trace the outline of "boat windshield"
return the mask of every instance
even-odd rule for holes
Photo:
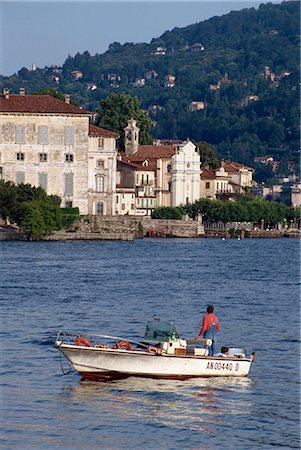
[[[170,337],[171,338],[179,338],[178,329],[177,331],[176,325],[172,322],[165,322],[154,320],[149,320],[147,323],[146,327],[145,338],[150,340],[154,340],[162,342],[163,341],[168,341]]]

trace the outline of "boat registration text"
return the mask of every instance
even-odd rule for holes
[[[234,369],[236,371],[240,370],[239,369],[239,363],[232,364],[234,363],[230,362],[216,362],[210,361],[212,362],[208,362],[207,365],[206,369],[209,370],[231,371]]]

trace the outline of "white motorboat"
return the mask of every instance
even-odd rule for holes
[[[208,339],[181,339],[173,322],[165,323],[155,320],[148,322],[145,337],[139,342],[114,336],[89,334],[82,335],[60,331],[57,336],[55,344],[59,351],[65,356],[72,366],[84,379],[101,380],[109,380],[134,376],[167,379],[185,379],[201,377],[247,377],[252,363],[255,359],[255,351],[248,357],[245,350],[240,348],[229,348],[229,355],[217,356],[208,356],[208,349],[212,342]]]

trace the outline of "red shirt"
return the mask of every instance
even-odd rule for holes
[[[199,336],[203,335],[207,330],[211,328],[212,324],[215,323],[216,327],[216,331],[219,331],[220,327],[220,324],[218,319],[215,315],[214,313],[209,313],[203,317],[202,326],[201,330],[200,331]]]

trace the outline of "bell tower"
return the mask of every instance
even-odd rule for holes
[[[131,118],[132,119],[128,120],[128,124],[126,128],[124,128],[125,134],[125,140],[124,138],[125,146],[125,153],[128,154],[133,154],[137,152],[138,151],[139,143],[139,133],[140,129],[137,126],[137,122],[135,119]]]

